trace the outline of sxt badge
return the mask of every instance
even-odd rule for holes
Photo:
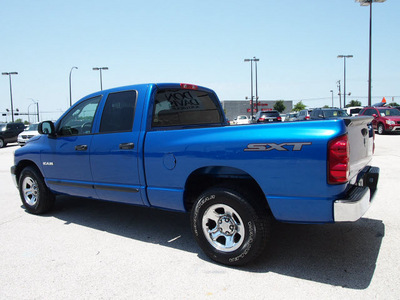
[[[273,143],[258,143],[248,144],[247,148],[244,149],[244,151],[269,151],[273,150],[282,151],[301,151],[304,145],[305,146],[313,144],[310,142],[297,142],[289,143],[291,142],[287,143],[283,143],[279,144]]]

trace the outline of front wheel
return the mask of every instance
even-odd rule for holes
[[[379,124],[377,129],[379,130],[377,130],[379,135],[381,135],[385,133],[385,129],[383,124]]]
[[[19,190],[21,199],[24,206],[28,212],[35,214],[41,214],[46,212],[50,210],[54,205],[55,197],[47,187],[41,174],[34,168],[30,167],[27,167],[22,170],[19,180]]]
[[[0,148],[2,148],[6,146],[6,144],[2,138],[0,138]]]
[[[207,256],[220,263],[228,265],[242,265],[247,263],[254,259],[262,253],[267,243],[269,236],[269,216],[266,209],[245,191],[222,187],[209,189],[199,197],[192,210],[191,219],[193,233],[197,242]]]

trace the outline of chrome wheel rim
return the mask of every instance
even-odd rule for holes
[[[223,252],[231,252],[236,250],[243,244],[245,237],[245,229],[244,224],[239,214],[230,206],[222,204],[216,204],[209,207],[205,212],[202,219],[202,226],[203,232],[207,240],[214,248]]]
[[[30,177],[25,177],[22,183],[22,191],[24,199],[27,204],[31,206],[34,206],[37,202],[39,198],[39,190],[37,181]]]

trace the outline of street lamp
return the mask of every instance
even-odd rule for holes
[[[78,69],[78,67],[75,67],[75,66],[71,68],[69,75],[69,85],[70,101],[70,106],[72,106],[72,98],[71,83],[71,78],[72,70],[74,69]]]
[[[346,107],[346,58],[351,58],[354,56],[352,55],[339,55],[336,57],[341,58],[345,59],[344,60],[344,96],[343,107]]]
[[[251,108],[251,117],[253,120],[253,97],[254,99],[253,92],[253,62],[254,60],[255,64],[260,60],[255,57],[251,58],[253,59],[244,59],[244,62],[250,62],[251,66],[251,98],[250,102]],[[258,103],[257,97],[258,99],[257,82],[257,70],[256,72],[256,107]],[[257,111],[257,108],[256,109]]]
[[[332,107],[331,105],[332,109],[334,107],[333,94],[334,91],[332,90],[330,90],[332,98]]]
[[[256,114],[258,111],[258,87],[257,72],[258,74],[257,69],[257,62],[260,60],[255,58],[257,57],[253,57],[253,58],[255,62],[255,81],[256,97]]]
[[[13,104],[12,94],[12,90],[11,75],[18,75],[18,72],[3,72],[2,75],[7,75],[9,76],[10,92],[11,106],[11,110],[12,122],[14,122]]]
[[[33,100],[35,99],[29,98],[33,103],[32,104],[28,106],[28,120],[29,118],[29,107],[34,104],[36,105],[36,106],[37,122],[39,123],[40,122],[39,117],[39,105],[38,101]]]
[[[371,106],[371,79],[372,65],[371,61],[372,51],[372,4],[373,2],[382,3],[386,1],[387,0],[355,0],[355,1],[360,3],[361,6],[370,6],[370,15],[369,34],[369,66],[368,85],[368,106]]]
[[[100,81],[101,91],[102,89],[102,70],[108,70],[108,67],[93,67],[93,70],[97,70],[95,71],[99,70],[100,72]]]

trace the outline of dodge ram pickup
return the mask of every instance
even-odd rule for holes
[[[295,223],[328,223],[354,221],[362,217],[369,207],[378,182],[379,168],[369,166],[374,149],[374,133],[371,125],[372,117],[352,117],[334,120],[229,126],[220,103],[214,91],[197,85],[165,83],[135,85],[96,92],[78,101],[55,122],[45,121],[39,125],[39,135],[34,137],[23,147],[15,151],[14,164],[11,171],[26,211],[35,214],[47,213],[52,207],[57,195],[69,195],[190,213],[192,232],[201,249],[213,260],[226,265],[241,265],[252,261],[264,251],[268,244],[272,220]]]

